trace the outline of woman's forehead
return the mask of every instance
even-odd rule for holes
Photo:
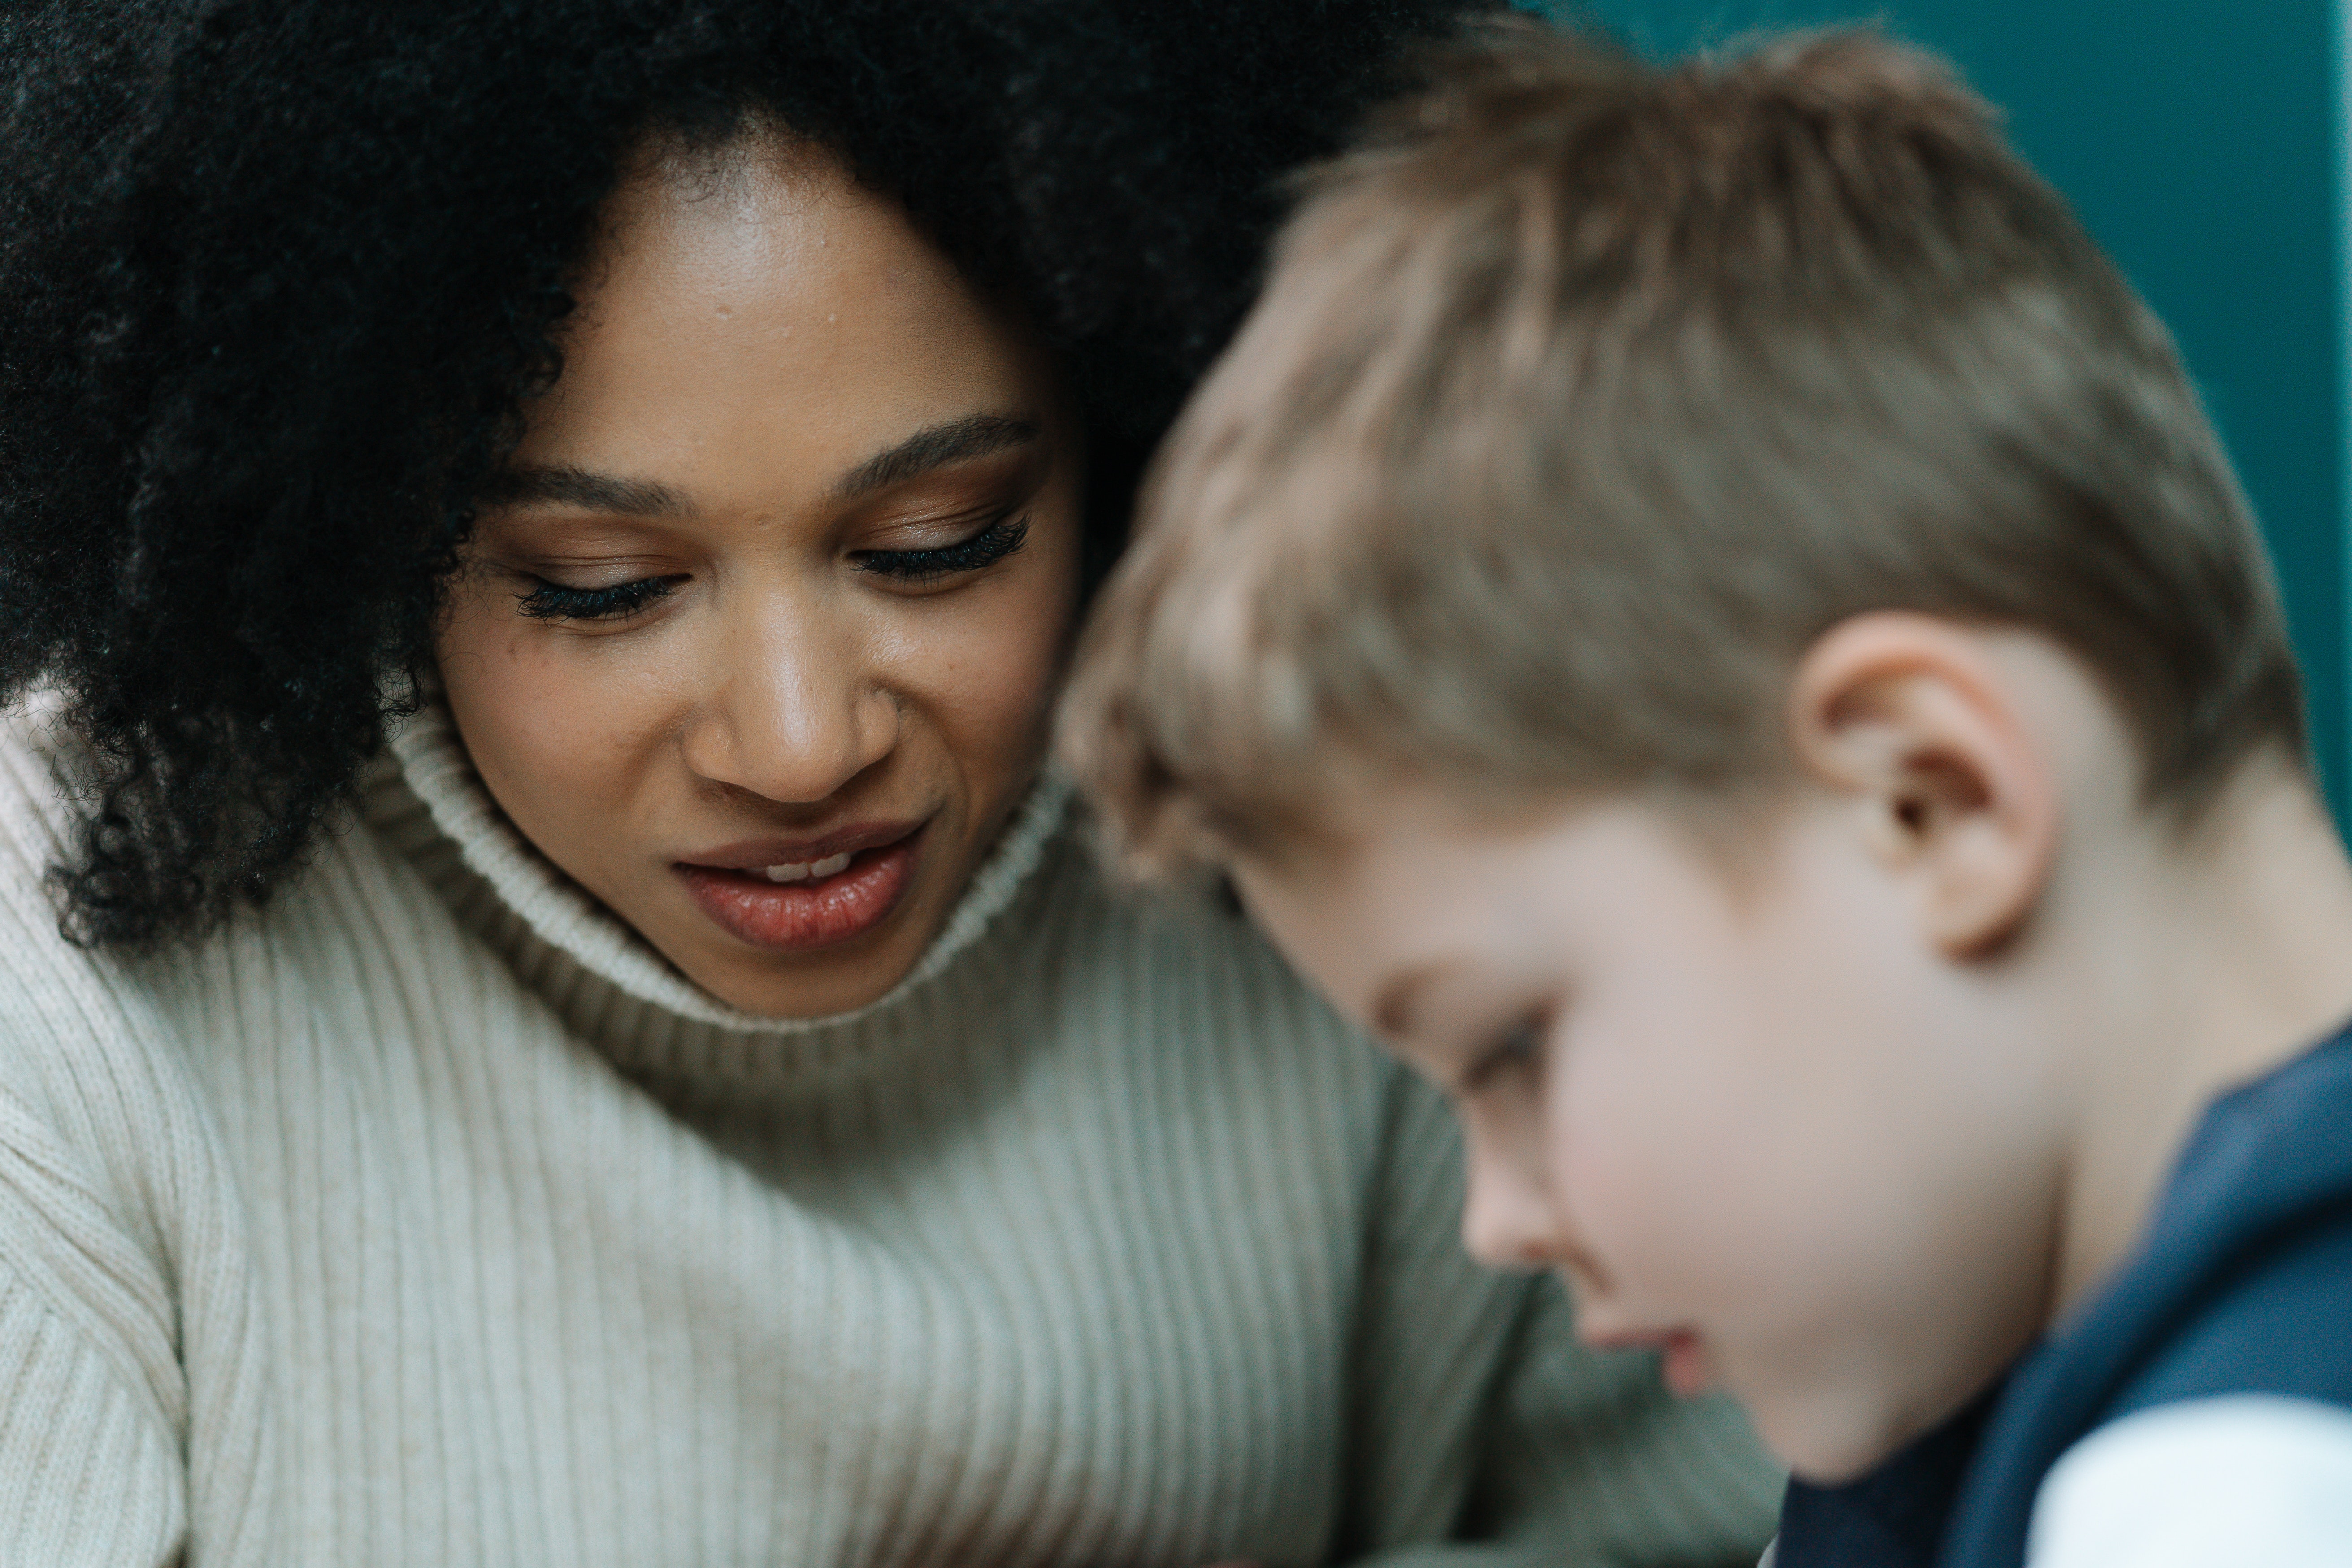
[[[1051,393],[1032,336],[965,280],[892,200],[854,184],[836,163],[809,164],[806,145],[760,140],[735,149],[723,181],[694,163],[656,163],[614,195],[603,256],[584,281],[558,383],[526,406],[526,436],[514,458],[519,470],[619,476],[690,494],[833,492],[910,439],[1045,424]]]

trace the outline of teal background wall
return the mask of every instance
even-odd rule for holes
[[[1549,8],[1600,22],[1650,55],[1726,42],[1752,28],[1869,19],[1955,59],[1979,90],[2008,112],[2012,141],[2063,192],[2172,329],[2265,526],[2307,680],[2315,742],[2340,822],[2347,819],[2347,592],[2345,513],[2343,311],[2347,290],[2339,276],[2337,30],[2331,0],[2259,0],[2227,7],[2203,0],[1901,0],[1873,9],[1817,0],[1595,0]]]

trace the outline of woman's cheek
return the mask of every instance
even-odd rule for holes
[[[618,637],[572,635],[477,604],[454,615],[442,640],[439,663],[446,698],[468,751],[495,799],[536,838],[574,810],[627,791],[635,738],[659,727],[666,668],[677,654],[659,626]]]
[[[1075,589],[1065,590],[1044,571],[1028,579],[987,585],[1006,591],[968,595],[943,616],[925,616],[898,639],[891,658],[908,685],[920,688],[954,752],[974,762],[995,753],[1008,769],[1026,770],[1043,746],[1044,726],[1056,691],[1070,619],[1075,612]]]

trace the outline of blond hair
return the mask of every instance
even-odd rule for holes
[[[1660,791],[1723,799],[1784,775],[1780,693],[1803,648],[1843,617],[1889,606],[2042,631],[2098,674],[2138,739],[2147,799],[2189,816],[2257,749],[2303,754],[2299,683],[2251,514],[2164,331],[2054,195],[2006,148],[1992,113],[1938,61],[1862,30],[1783,37],[1729,59],[1654,68],[1580,37],[1512,19],[1491,24],[1436,64],[1432,85],[1309,181],[1259,305],[1162,452],[1136,541],[1098,602],[1063,710],[1062,750],[1138,869],[1258,851],[1312,823],[1342,769],[1368,765],[1487,794]]]

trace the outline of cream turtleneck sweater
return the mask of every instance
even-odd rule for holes
[[[19,714],[0,736],[0,1564],[391,1565],[1185,1568],[1240,1556],[1281,1568],[1346,1559],[1523,1558],[1552,1564],[1732,1560],[1768,1533],[1775,1482],[1724,1406],[1665,1404],[1646,1364],[1580,1353],[1549,1283],[1480,1275],[1455,1246],[1455,1152],[1441,1107],[1303,994],[1245,925],[1212,910],[1122,902],[1101,890],[1050,785],[1030,801],[913,974],[856,1015],[783,1023],[740,1015],[693,987],[522,842],[483,793],[446,720],[428,711],[396,742],[354,823],[289,892],[189,958],[134,964],[66,945],[43,884],[65,822],[39,723]]]

